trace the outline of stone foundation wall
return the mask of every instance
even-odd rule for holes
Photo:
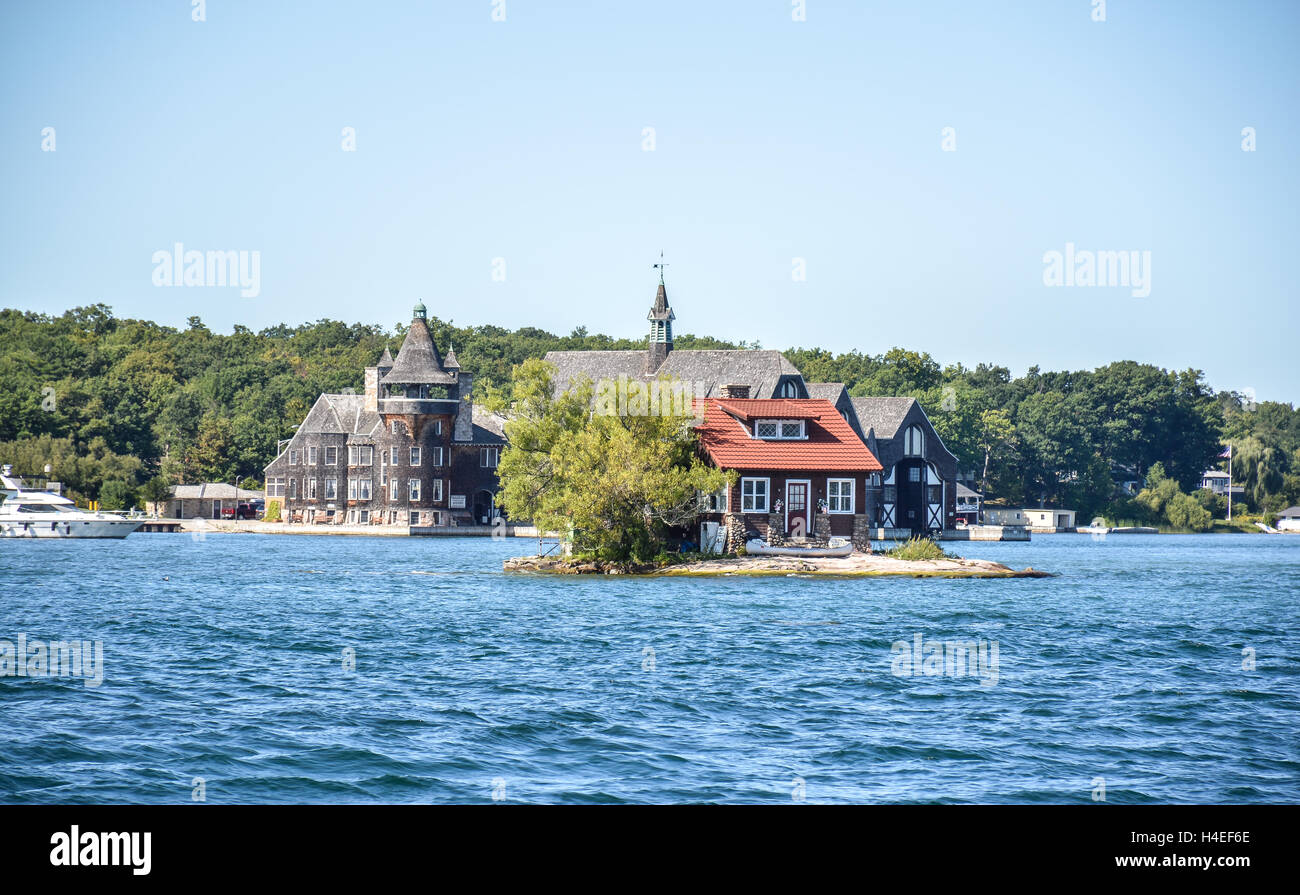
[[[851,540],[856,550],[867,553],[872,553],[870,514],[854,514],[853,519],[853,532]]]

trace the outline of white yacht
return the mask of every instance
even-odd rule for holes
[[[0,506],[0,538],[123,538],[140,527],[145,520],[130,520],[111,513],[87,511],[77,508],[74,502],[58,493],[42,490],[30,490],[25,488],[20,478],[13,476],[11,465],[0,466],[0,492],[4,498]]]

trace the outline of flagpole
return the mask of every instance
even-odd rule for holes
[[[1232,516],[1232,444],[1229,442],[1228,454],[1229,464],[1228,473],[1229,477],[1228,496],[1228,505],[1227,520],[1231,522]]]

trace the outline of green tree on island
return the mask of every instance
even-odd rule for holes
[[[512,375],[512,404],[506,429],[509,445],[501,454],[499,502],[511,517],[531,520],[540,530],[566,533],[576,554],[614,561],[649,561],[664,550],[669,529],[692,522],[698,512],[698,493],[718,491],[730,482],[729,475],[701,461],[689,415],[611,413],[594,401],[595,389],[590,382],[579,382],[558,396],[552,392],[553,366],[535,358],[523,362]]]

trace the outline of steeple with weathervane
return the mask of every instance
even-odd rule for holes
[[[647,317],[650,322],[646,361],[646,374],[653,374],[658,370],[673,349],[672,322],[676,317],[668,303],[664,278],[664,272],[667,265],[663,260],[662,250],[660,262],[652,266],[659,271],[660,281],[653,305]]]

